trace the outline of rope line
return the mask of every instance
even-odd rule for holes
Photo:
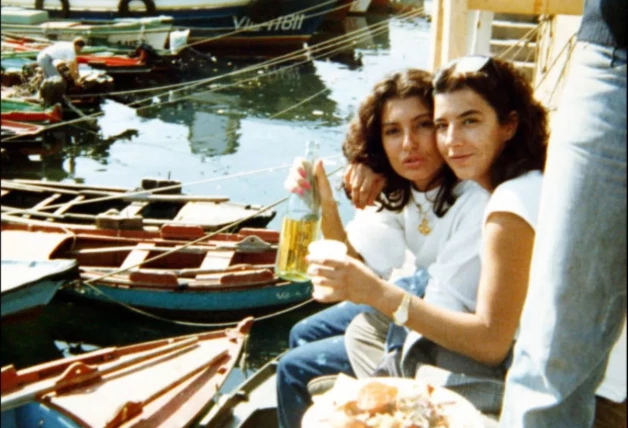
[[[177,91],[187,90],[222,78],[253,71],[283,62],[287,62],[288,57],[292,60],[296,54],[290,53],[255,66],[246,68],[222,75],[200,80],[191,84],[187,84],[183,89]],[[304,49],[297,55],[300,56],[307,51],[311,51],[322,50],[324,46],[329,45],[333,46],[339,39],[347,45],[355,43],[357,33],[369,33],[370,29],[380,25],[379,31],[390,23],[388,22],[394,18],[354,31],[354,35],[348,38],[344,35],[322,42],[310,48]],[[44,129],[44,131],[90,120],[104,115],[104,112],[100,111],[83,117],[48,125]],[[170,93],[164,93],[162,94],[153,96],[127,104],[127,106],[132,106],[150,101],[156,96],[170,95]],[[411,11],[397,18],[401,18],[419,17],[423,8]],[[270,75],[284,71],[295,66],[288,66],[266,74]],[[166,101],[161,103],[138,108],[150,108],[175,102]],[[7,141],[18,138],[20,136],[9,136],[4,139]],[[325,55],[330,55],[342,49],[338,49],[331,52],[326,52]],[[309,57],[307,61],[302,61],[299,65],[311,60]],[[107,96],[107,94],[96,94],[99,96]],[[190,97],[177,99],[181,101]],[[246,81],[252,80],[252,78],[243,80]],[[260,78],[257,75],[255,79]],[[243,81],[237,82],[242,83]]]
[[[125,192],[119,195],[105,196],[88,200],[78,201],[73,205],[81,205],[120,199],[131,196],[147,195],[157,191],[161,192],[169,190],[178,189],[184,186],[191,186],[210,182],[214,182],[241,177],[267,172],[273,172],[277,170],[290,168],[292,164],[281,164],[283,165],[232,174],[227,176],[215,177],[184,183],[175,184],[150,190],[140,190],[129,192]],[[44,212],[41,210],[55,209],[64,206],[64,202],[59,204],[40,207],[36,209],[22,210],[15,210],[6,212],[1,214],[1,218],[5,218],[9,216],[32,212]],[[26,188],[27,191],[29,187],[35,189],[39,187],[23,183],[18,183]],[[338,154],[325,157],[321,157],[321,159],[332,159],[342,156]]]
[[[198,238],[178,247],[157,255],[151,258],[128,267],[118,269],[98,277],[82,281],[82,284],[88,286],[94,291],[110,300],[111,302],[116,303],[134,312],[167,322],[181,325],[203,327],[223,327],[237,324],[237,322],[223,323],[201,323],[176,320],[158,316],[126,304],[115,299],[103,292],[92,284],[118,274],[123,273],[147,263],[151,263],[190,246],[194,245],[206,240],[219,233],[224,232],[241,223],[286,201],[289,197],[284,197],[264,207],[259,212],[236,221],[215,231]],[[314,299],[310,299],[284,310],[255,319],[261,320],[270,318],[290,311],[305,305]],[[328,178],[343,169],[345,167],[339,167],[327,174]]]

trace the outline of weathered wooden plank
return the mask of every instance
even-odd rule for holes
[[[80,202],[86,198],[82,195],[78,195],[73,199],[69,201],[63,205],[57,208],[53,213],[53,214],[60,215],[64,214],[64,213],[77,203]]]
[[[132,217],[138,215],[141,211],[143,209],[150,203],[146,201],[134,201],[126,206],[123,210],[119,212],[119,216],[126,217]]]
[[[155,247],[155,243],[143,243],[137,245],[127,256],[123,262],[120,268],[123,269],[127,269],[139,265],[144,262],[150,253],[150,247]]]
[[[583,1],[565,0],[519,0],[515,1],[511,0],[468,0],[468,9],[474,9],[490,11],[501,13],[510,13],[539,15],[543,14],[552,15],[581,15],[583,11]]]
[[[467,41],[467,14],[468,16],[467,0],[444,0],[443,7],[443,34],[441,51],[440,66],[443,66],[455,58],[466,55]]]

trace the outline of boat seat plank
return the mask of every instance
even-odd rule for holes
[[[230,265],[235,252],[231,251],[208,251],[203,260],[200,266],[200,269],[205,270],[223,270],[227,269]]]
[[[134,249],[129,253],[120,267],[122,269],[126,269],[137,265],[144,262],[150,253],[150,247],[155,247],[156,243],[143,243],[137,245],[135,249]]]
[[[67,211],[73,206],[77,203],[80,202],[86,198],[82,195],[78,195],[73,199],[69,201],[65,204],[56,209],[53,214],[59,215],[63,214]]]
[[[1,191],[0,197],[2,197],[6,195],[11,191],[3,189]]]
[[[32,210],[37,210],[52,204],[55,201],[62,195],[58,193],[55,193],[53,194],[47,198],[39,202],[39,203],[32,207]],[[27,214],[23,216],[26,218],[30,218],[32,216],[28,214]]]
[[[128,205],[122,210],[119,212],[119,216],[124,217],[132,217],[138,215],[148,204],[148,202],[142,201],[134,201]]]

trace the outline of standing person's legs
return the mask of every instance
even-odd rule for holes
[[[578,42],[552,132],[542,192],[528,294],[522,317],[513,363],[507,377],[505,398],[500,424],[504,427],[590,427],[594,416],[594,393],[604,374],[609,352],[621,330],[626,311],[626,83],[626,50],[614,50]]]
[[[291,350],[280,359],[277,369],[277,410],[280,427],[285,428],[300,427],[302,418],[308,408],[312,403],[307,387],[311,380],[320,376],[342,373],[353,376],[353,372],[349,364],[343,336],[335,336],[299,346]]]

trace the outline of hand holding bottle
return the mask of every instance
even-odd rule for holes
[[[284,186],[289,192],[297,194],[302,197],[316,189],[320,197],[321,204],[325,205],[330,202],[335,202],[334,195],[329,181],[326,175],[322,160],[317,160],[314,165],[312,178],[308,172],[313,170],[308,161],[300,157],[295,159],[284,184]]]

